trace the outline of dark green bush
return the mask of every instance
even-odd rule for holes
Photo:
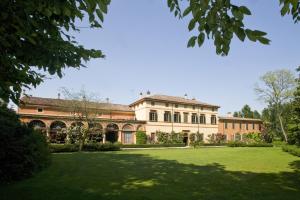
[[[45,137],[39,132],[34,131],[33,129],[29,128],[25,125],[21,124],[18,117],[14,111],[9,109],[5,105],[1,105],[0,108],[0,176],[0,182],[8,182],[22,179],[28,177],[32,175],[36,172],[47,166],[50,162],[50,155]]]
[[[79,145],[75,144],[59,144],[51,143],[53,144],[49,144],[49,148],[51,153],[69,152],[75,152],[79,151]]]
[[[116,151],[120,150],[120,144],[118,143],[112,143],[108,142],[103,144],[101,143],[89,143],[84,145],[83,147],[83,151]]]
[[[284,145],[283,147],[282,145],[282,150],[296,156],[300,157],[300,147],[299,147],[295,145]]]
[[[137,131],[136,134],[136,144],[146,144],[147,140],[147,136],[145,131]]]
[[[148,148],[163,147],[185,147],[185,144],[183,143],[179,144],[123,144],[122,143],[121,148]]]
[[[256,143],[247,143],[239,141],[231,141],[227,143],[227,146],[232,147],[273,147],[273,144],[269,143],[258,142]]]
[[[90,143],[84,144],[82,151],[116,151],[120,150],[120,144],[116,143],[110,143],[108,142],[103,144],[101,143]],[[53,153],[72,152],[78,152],[79,150],[79,145],[77,144],[50,144],[50,151]]]

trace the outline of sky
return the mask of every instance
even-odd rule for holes
[[[251,0],[235,0],[236,5],[245,5],[252,11],[252,16],[246,17],[245,24],[248,28],[261,30],[268,33],[268,38],[272,40],[270,45],[264,45],[247,41],[241,43],[235,36],[232,41],[229,56],[217,56],[212,40],[206,40],[202,48],[187,48],[187,41],[194,33],[188,31],[187,27],[190,17],[179,21],[169,10],[166,1],[154,0],[112,0],[107,14],[102,29],[96,29],[82,28],[80,33],[75,34],[76,40],[86,48],[100,49],[106,55],[106,59],[94,59],[86,63],[87,68],[83,68],[79,70],[71,69],[64,70],[64,78],[50,77],[43,83],[36,88],[25,93],[35,96],[56,98],[61,86],[77,91],[83,87],[89,92],[95,93],[101,99],[109,98],[112,103],[129,104],[138,99],[140,91],[144,93],[148,90],[153,94],[163,94],[183,97],[185,93],[190,98],[195,98],[200,101],[220,105],[219,113],[222,115],[239,110],[246,104],[250,105],[252,109],[262,110],[265,106],[262,101],[258,101],[254,89],[255,83],[259,82],[259,77],[270,70],[287,69],[294,71],[298,65],[300,37],[299,25],[293,23],[291,16],[281,17],[280,12],[279,1]],[[84,27],[86,22],[77,24]]]

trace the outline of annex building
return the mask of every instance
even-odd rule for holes
[[[199,101],[195,99],[189,99],[187,96],[181,97],[162,95],[152,95],[148,92],[146,96],[141,95],[139,99],[129,105],[125,105],[109,103],[104,103],[88,102],[86,105],[87,109],[92,110],[95,115],[93,121],[82,125],[88,126],[103,133],[103,137],[98,140],[100,142],[110,141],[111,142],[120,142],[126,144],[132,144],[136,143],[135,133],[140,130],[145,131],[149,139],[153,142],[156,140],[155,135],[156,131],[167,132],[180,132],[184,133],[184,141],[187,145],[189,141],[189,134],[198,132],[203,134],[205,141],[212,134],[221,133],[226,135],[228,140],[235,140],[237,134],[242,134],[252,132],[259,132],[261,129],[262,120],[228,117],[221,117],[217,114],[220,106]],[[34,128],[42,130],[48,136],[51,141],[57,140],[57,135],[58,131],[75,126],[77,122],[74,116],[74,111],[70,106],[74,101],[57,98],[46,98],[27,96],[21,98],[18,111],[21,121]]]

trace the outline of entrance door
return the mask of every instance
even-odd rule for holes
[[[124,143],[127,144],[132,144],[133,143],[132,136],[132,132],[124,132]]]

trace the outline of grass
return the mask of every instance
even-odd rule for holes
[[[89,200],[93,199],[132,200],[136,199],[145,200],[151,199],[155,200],[164,199],[231,199],[265,199],[300,199],[300,158],[296,157],[284,152],[279,148],[251,148],[211,148],[187,149],[141,150],[135,150],[116,152],[79,153],[54,154],[52,164],[49,168],[29,179],[8,185],[0,185],[0,194],[1,200],[11,199],[34,200],[46,199],[51,200],[63,199],[68,200],[80,199]]]

